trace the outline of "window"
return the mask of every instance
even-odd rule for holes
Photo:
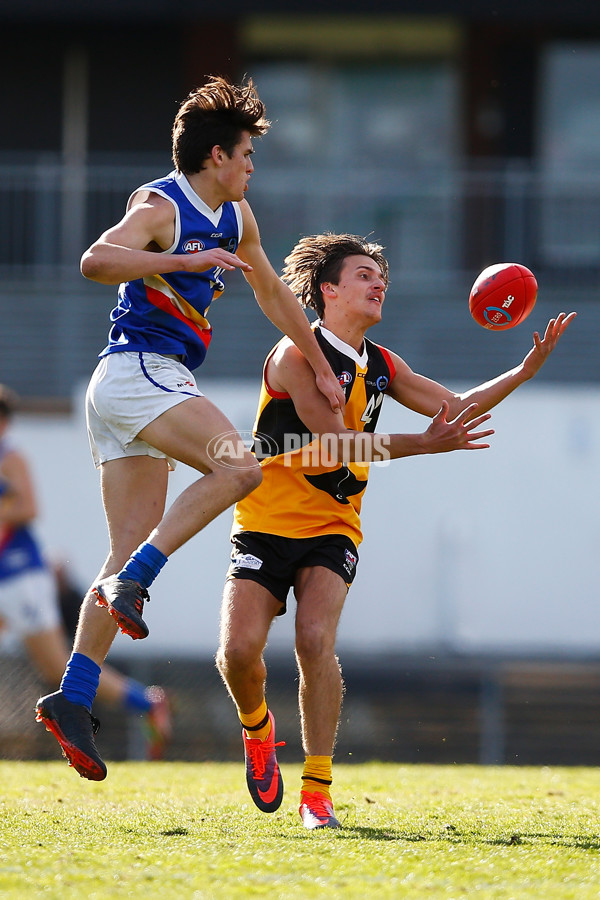
[[[260,153],[268,162],[362,166],[368,160],[370,170],[376,165],[395,169],[447,165],[456,157],[458,146],[458,80],[453,66],[446,61],[380,65],[326,66],[308,62],[289,63],[271,62],[252,66],[252,73],[274,125]]]
[[[557,44],[548,46],[543,63],[541,83],[542,89],[539,140],[539,156],[542,179],[542,193],[540,222],[542,247],[547,262],[552,265],[593,266],[600,264],[600,245],[597,238],[600,228],[600,44],[583,43]]]

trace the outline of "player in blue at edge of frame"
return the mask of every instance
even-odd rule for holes
[[[134,191],[122,220],[103,234],[81,257],[82,275],[100,283],[120,285],[108,343],[87,389],[86,412],[92,456],[100,472],[101,489],[110,542],[108,556],[82,605],[73,648],[58,691],[37,700],[36,716],[57,739],[66,758],[83,778],[103,780],[107,770],[93,740],[97,725],[91,714],[102,665],[118,629],[137,640],[149,633],[142,615],[149,588],[171,554],[228,507],[254,489],[262,481],[260,467],[224,414],[199,391],[191,371],[202,364],[211,338],[211,328],[205,316],[212,301],[224,291],[223,273],[241,268],[262,310],[277,327],[292,339],[314,368],[316,383],[333,412],[343,407],[344,395],[293,293],[274,271],[263,250],[256,221],[244,196],[252,173],[253,138],[269,130],[264,106],[251,80],[235,85],[220,77],[212,77],[182,101],[171,132],[175,171]],[[177,460],[192,467],[204,476],[185,489],[165,514],[168,473]],[[231,438],[215,464],[209,451],[211,442],[225,433]]]
[[[51,566],[35,533],[39,506],[32,471],[26,456],[12,438],[11,427],[19,406],[19,397],[7,386],[0,383],[0,634],[5,629],[19,640],[35,670],[47,684],[53,684],[61,675],[69,657],[71,641],[62,620],[59,599],[59,572],[65,584],[65,566]],[[146,754],[149,759],[161,759],[171,734],[171,716],[169,699],[163,688],[158,685],[146,686],[107,665],[102,670],[97,697],[106,703],[121,707],[129,713],[142,716],[146,741]]]
[[[247,785],[254,802],[264,812],[274,812],[282,802],[283,786],[276,755],[274,718],[266,704],[266,670],[263,652],[273,617],[285,613],[288,590],[293,587],[296,600],[295,651],[299,674],[299,700],[302,740],[305,755],[299,811],[305,828],[340,828],[331,799],[332,760],[343,695],[342,673],[335,651],[336,630],[346,595],[356,571],[361,534],[360,509],[371,461],[490,446],[482,442],[493,430],[473,431],[489,418],[487,412],[538,371],[576,314],[561,314],[549,321],[543,338],[534,332],[533,346],[519,366],[460,395],[411,370],[398,355],[366,339],[365,332],[380,321],[388,282],[388,264],[378,245],[352,235],[321,234],[302,238],[285,261],[284,277],[301,301],[320,317],[314,332],[346,394],[344,413],[332,411],[317,390],[311,369],[301,352],[287,339],[282,339],[266,358],[255,426],[255,451],[264,473],[260,486],[236,504],[231,538],[233,547],[223,598],[217,666],[238,710],[245,752]],[[384,395],[433,420],[424,433],[383,435],[375,431]]]

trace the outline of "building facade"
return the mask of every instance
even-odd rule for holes
[[[493,347],[479,334],[472,356],[430,346],[432,319],[465,343],[474,333],[464,307],[470,284],[485,265],[504,260],[522,261],[535,272],[548,303],[589,308],[591,331],[600,314],[595,307],[600,259],[600,8],[588,2],[378,2],[371,2],[367,16],[359,3],[278,3],[228,4],[226,16],[205,3],[167,4],[160,0],[80,3],[4,0],[0,7],[0,26],[4,37],[0,71],[5,89],[0,127],[0,307],[4,324],[0,339],[0,378],[14,383],[25,397],[69,398],[76,380],[87,377],[103,341],[114,291],[85,283],[78,273],[78,260],[85,247],[122,214],[128,195],[138,184],[170,168],[170,128],[179,102],[210,73],[254,77],[274,125],[259,147],[249,198],[259,220],[264,244],[276,268],[301,234],[330,229],[372,234],[387,247],[393,278],[386,324],[394,336],[409,330],[422,367],[440,377],[478,377],[478,357],[513,355],[512,337]],[[232,307],[257,335],[250,347],[227,343],[207,364],[207,377],[245,377],[255,373],[274,333],[254,315],[243,280],[233,280],[225,308],[215,309],[215,323],[227,319]],[[595,382],[600,376],[586,342],[589,330],[573,348],[565,379]],[[20,311],[24,303],[32,313],[25,323]]]

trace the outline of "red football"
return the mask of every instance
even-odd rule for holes
[[[477,323],[490,330],[504,330],[514,327],[524,321],[531,312],[536,302],[538,289],[536,278],[530,270],[523,265],[516,263],[499,263],[483,270],[473,284],[469,298],[470,313]]]

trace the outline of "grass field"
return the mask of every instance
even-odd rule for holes
[[[343,830],[307,832],[297,814],[300,766],[284,765],[287,792],[279,812],[268,816],[255,809],[246,793],[242,764],[168,763],[112,763],[105,783],[84,782],[63,763],[13,762],[0,762],[0,897],[5,898],[215,898],[336,898],[370,900],[374,898],[444,898],[583,900],[600,897],[600,769],[451,766],[403,766],[391,764],[339,765],[335,768],[334,799]]]

